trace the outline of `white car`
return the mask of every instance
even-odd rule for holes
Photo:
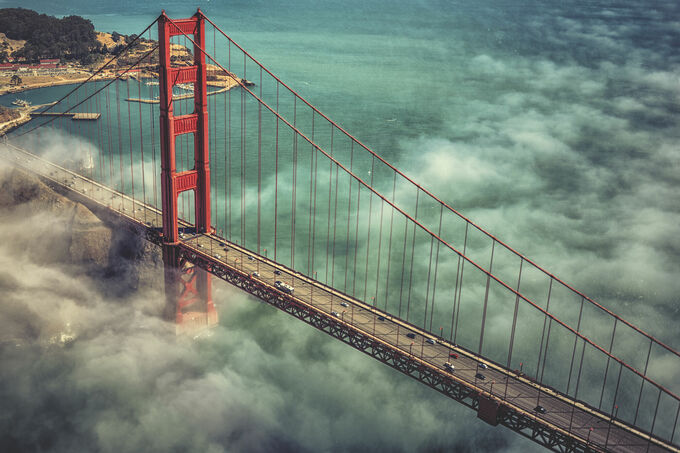
[[[275,283],[275,287],[281,291],[284,292],[288,294],[292,294],[294,290],[295,289],[291,286],[285,283],[280,281],[276,281]]]

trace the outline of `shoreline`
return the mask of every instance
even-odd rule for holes
[[[46,88],[64,85],[75,84],[79,84],[88,80],[88,78],[91,82],[107,80],[111,80],[116,77],[107,75],[105,76],[99,75],[94,77],[90,74],[88,75],[72,79],[60,80],[54,80],[46,82],[37,82],[23,85],[18,87],[12,86],[0,86],[0,96],[11,94],[15,94],[41,88]]]
[[[67,80],[55,80],[47,82],[40,82],[19,87],[0,87],[0,96],[11,94],[16,94],[36,89],[75,84],[79,84],[89,79],[90,75]],[[27,123],[32,119],[31,113],[41,108],[54,104],[55,102],[37,105],[32,105],[28,107],[16,107],[12,108],[20,112],[20,117],[1,123],[0,124],[0,137],[6,136],[9,133]],[[224,79],[226,80],[210,81],[206,82],[208,86],[220,88],[207,93],[208,96],[213,96],[230,90],[239,86],[238,82],[231,78]],[[149,104],[155,104],[159,103],[159,99],[145,99],[125,98],[125,102],[137,102]],[[128,77],[137,80],[141,83],[141,79],[148,78],[155,79],[154,74],[148,74],[138,75],[134,74],[120,79],[126,81]],[[89,80],[94,82],[99,81],[112,80],[116,78],[114,75],[99,75]],[[187,99],[193,97],[192,93],[175,96],[175,100]],[[252,86],[256,84],[245,79],[240,79],[245,86]]]
[[[36,105],[32,105],[28,107],[19,108],[15,109],[21,113],[19,117],[5,122],[0,124],[0,137],[3,137],[10,132],[29,122],[32,118],[31,113],[41,108],[49,106],[55,104],[53,103],[42,104]]]

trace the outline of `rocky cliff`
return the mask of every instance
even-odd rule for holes
[[[159,278],[162,261],[159,249],[119,226],[105,223],[84,205],[73,201],[53,190],[32,174],[10,167],[0,167],[0,223],[6,241],[11,241],[10,248],[18,253],[31,253],[31,261],[38,263],[62,263],[78,271],[119,283],[111,286],[122,292],[138,288],[141,284],[159,287],[162,282]]]

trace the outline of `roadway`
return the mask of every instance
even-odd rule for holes
[[[188,248],[250,276],[275,290],[275,282],[279,280],[295,288],[292,295],[298,302],[325,314],[348,327],[370,336],[441,374],[464,384],[468,388],[502,402],[507,407],[548,427],[568,434],[596,451],[603,450],[615,452],[668,451],[680,452],[678,447],[655,439],[649,444],[649,435],[582,403],[536,383],[466,350],[348,296],[277,263],[215,236],[204,234],[193,234],[180,226],[180,241]],[[108,207],[139,226],[159,229],[162,225],[161,212],[155,208],[39,158],[18,148],[8,146],[8,152],[3,155],[13,162],[104,207]],[[545,409],[545,414],[534,410],[539,405]],[[453,365],[454,371],[446,368],[447,361]]]

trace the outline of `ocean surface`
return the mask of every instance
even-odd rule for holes
[[[391,163],[477,223],[564,280],[671,346],[680,347],[680,200],[680,4],[673,1],[596,0],[592,1],[320,1],[150,2],[62,1],[0,1],[0,7],[22,7],[57,16],[76,14],[90,19],[99,31],[139,34],[164,9],[171,18],[189,17],[197,6],[248,52],[320,110]],[[27,384],[34,402],[13,415],[13,422],[0,418],[0,433],[11,428],[49,439],[47,451],[69,451],[81,438],[90,451],[405,451],[543,451],[538,446],[500,427],[493,428],[476,419],[474,412],[223,284],[214,289],[222,323],[211,338],[197,344],[169,344],[163,339],[126,331],[94,339],[92,348],[64,350],[70,368]],[[68,305],[70,317],[107,317],[79,304],[75,295],[67,301],[55,300],[55,306]],[[69,88],[57,87],[22,94],[35,103],[56,99]],[[3,367],[0,384],[6,389],[22,384],[21,376]],[[667,379],[677,378],[680,370],[668,369]],[[45,422],[35,422],[36,410],[43,411]],[[70,390],[64,393],[44,390],[61,386]],[[80,397],[78,405],[68,398],[72,392]]]

